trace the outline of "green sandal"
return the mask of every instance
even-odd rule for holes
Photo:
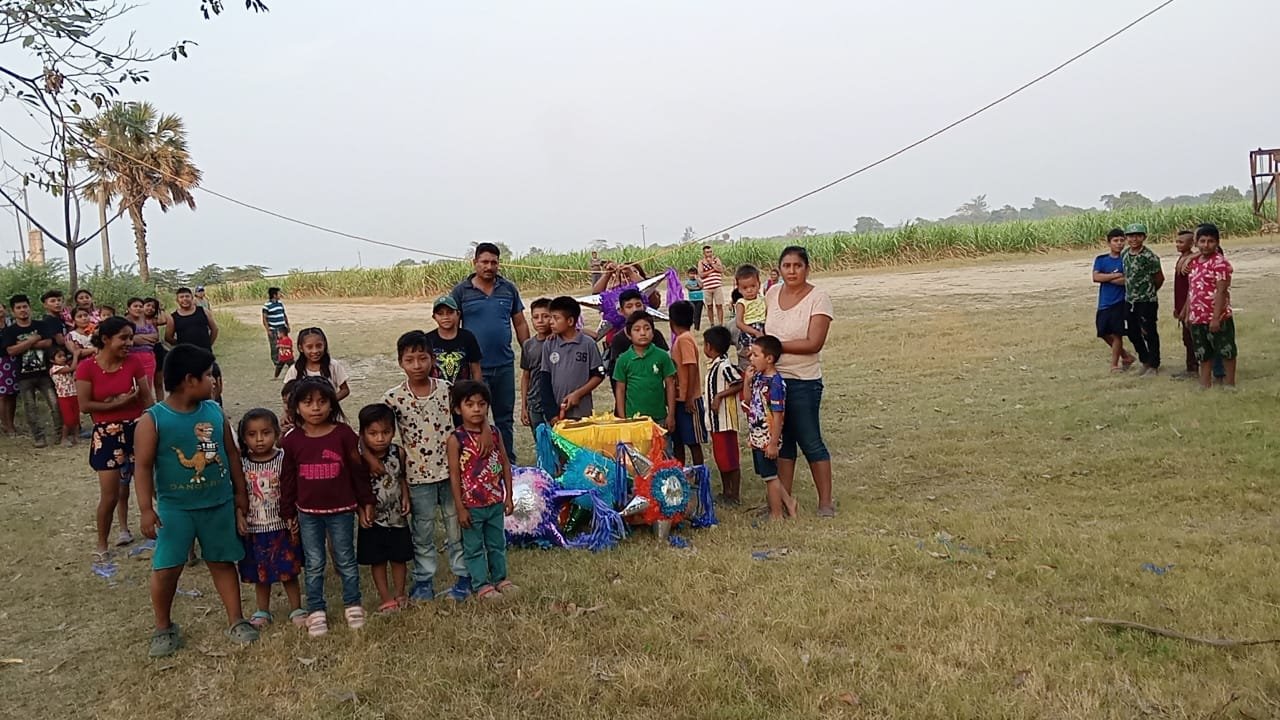
[[[172,655],[182,646],[183,642],[179,626],[175,623],[171,623],[168,629],[158,629],[151,635],[149,654],[150,658],[160,658]]]
[[[273,624],[274,619],[272,615],[269,611],[261,610],[256,610],[248,621],[256,629],[260,629],[268,625]]]
[[[242,644],[249,644],[259,639],[259,631],[248,621],[241,619],[231,626],[225,632],[226,636],[235,642]]]

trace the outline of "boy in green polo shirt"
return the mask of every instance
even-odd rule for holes
[[[1158,292],[1165,280],[1159,258],[1145,243],[1147,236],[1147,228],[1143,223],[1133,223],[1124,228],[1128,248],[1123,257],[1123,268],[1125,283],[1125,301],[1128,305],[1127,324],[1129,338],[1143,367],[1139,377],[1157,375],[1161,363],[1160,342],[1158,331]]]
[[[616,360],[612,377],[615,381],[615,414],[622,419],[644,414],[671,432],[675,430],[675,365],[667,352],[653,345],[655,331],[653,317],[644,311],[638,311],[627,318],[626,331],[632,345]]]

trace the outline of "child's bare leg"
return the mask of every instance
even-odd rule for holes
[[[691,456],[692,465],[704,465],[705,461],[703,450],[700,444],[695,444],[690,446]]]
[[[271,587],[270,583],[256,583],[255,588],[257,610],[265,612],[270,612]]]
[[[391,564],[392,577],[394,584],[394,589],[398,591],[398,596],[408,596],[408,589],[406,584],[407,578],[407,563],[393,562]]]
[[[1110,344],[1111,350],[1111,364],[1112,368],[1121,367],[1121,363],[1123,354],[1123,338],[1113,335],[1107,337],[1111,338]]]
[[[370,571],[382,603],[390,602],[394,600],[394,596],[390,591],[388,584],[387,563],[379,563],[371,566]]]
[[[129,529],[128,520],[128,514],[130,494],[130,485],[126,483],[120,482],[119,487],[118,499],[116,506],[116,514],[121,530],[125,531]]]
[[[724,496],[729,499],[738,500],[740,495],[740,486],[741,470],[732,470],[727,472],[721,471],[722,485],[722,491]]]
[[[150,578],[150,592],[153,609],[155,628],[159,630],[168,630],[172,624],[171,612],[172,605],[183,566],[176,567],[153,571]]]
[[[104,552],[109,548],[108,539],[112,526],[112,519],[117,505],[121,484],[118,470],[99,472],[100,492],[100,497],[96,513],[97,529],[97,551]]]
[[[1202,388],[1210,388],[1212,383],[1212,362],[1207,360],[1200,363],[1199,372],[1199,382]]]
[[[777,463],[778,477],[782,487],[790,495],[793,487],[796,460],[781,457],[777,457]]]
[[[685,458],[686,456],[684,443],[676,442],[673,447],[673,457],[683,466],[685,463]]]
[[[1237,358],[1232,358],[1223,361],[1224,368],[1226,373],[1224,381],[1226,386],[1233,387],[1236,385],[1236,378]]]
[[[14,396],[8,395],[0,396],[0,430],[11,433],[16,430],[15,425],[16,404]]]
[[[212,580],[226,611],[229,626],[243,620],[243,612],[241,604],[240,585],[235,563],[206,561]]]
[[[302,607],[300,584],[297,578],[282,582],[290,607],[291,611],[296,610]]]
[[[770,519],[776,520],[785,517],[793,518],[797,516],[797,504],[794,498],[782,486],[780,481],[776,477],[768,480],[766,486]]]

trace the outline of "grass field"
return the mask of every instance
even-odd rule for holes
[[[1103,345],[1092,337],[1094,297],[1086,256],[819,278],[834,296],[838,316],[826,352],[825,430],[834,455],[838,518],[819,521],[807,473],[796,478],[803,510],[799,522],[757,527],[747,512],[723,512],[719,528],[685,534],[692,548],[659,547],[643,533],[610,552],[514,551],[510,563],[525,596],[501,607],[433,605],[372,622],[358,635],[338,626],[319,642],[278,623],[251,649],[233,649],[222,636],[223,619],[203,566],[188,572],[181,584],[204,595],[178,598],[174,616],[187,630],[188,647],[170,660],[146,660],[149,614],[145,563],[125,560],[115,584],[89,574],[95,489],[81,449],[31,452],[25,444],[0,439],[0,656],[24,661],[0,666],[0,714],[11,717],[624,718],[1280,718],[1280,646],[1223,649],[1081,624],[1082,616],[1128,619],[1204,637],[1280,638],[1276,427],[1280,374],[1279,246],[1229,244],[1238,271],[1234,296],[1242,352],[1239,393],[1199,392],[1182,382],[1109,375]],[[391,342],[429,315],[425,305],[335,307],[294,303],[294,324],[324,324],[337,355],[353,366],[351,413],[397,380]],[[279,404],[260,337],[243,329],[222,347],[232,415],[258,404]],[[1167,305],[1162,320],[1167,368],[1180,365],[1181,347]],[[748,505],[762,501],[763,489],[747,479]]]

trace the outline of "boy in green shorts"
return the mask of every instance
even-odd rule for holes
[[[628,317],[625,330],[632,344],[616,361],[613,373],[615,384],[615,414],[622,419],[644,414],[671,432],[675,430],[675,365],[668,353],[652,344],[655,332],[653,317],[642,309]]]
[[[150,407],[137,422],[135,433],[135,484],[143,535],[156,541],[149,589],[156,623],[148,654],[154,658],[173,654],[183,644],[179,628],[170,617],[178,582],[194,542],[199,540],[203,557],[226,612],[229,624],[226,635],[235,642],[248,644],[258,639],[258,631],[243,618],[236,564],[245,555],[241,535],[246,533],[247,491],[238,450],[230,426],[217,403],[212,401],[214,356],[207,350],[184,344],[172,348],[165,362],[164,381],[169,393],[163,402]]]

